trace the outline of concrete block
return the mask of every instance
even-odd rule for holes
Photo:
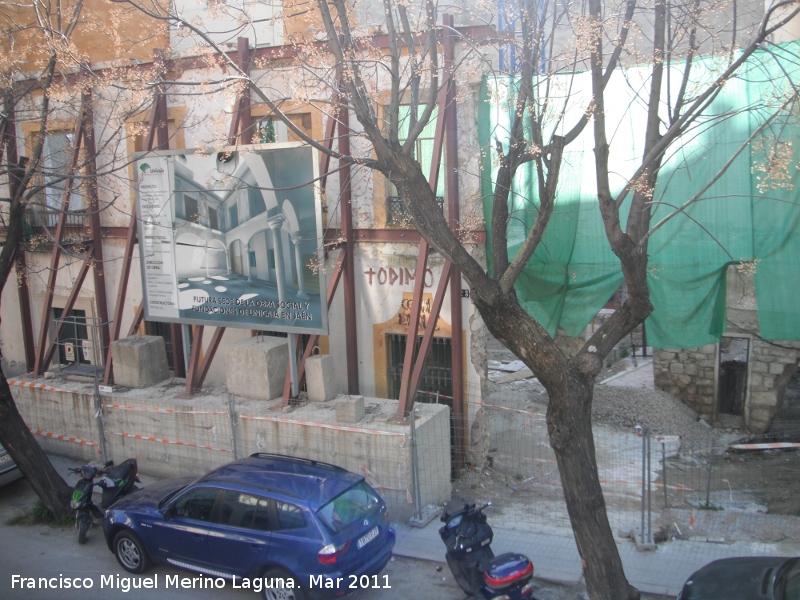
[[[152,386],[168,378],[169,374],[164,340],[161,336],[135,335],[112,342],[112,352],[115,384],[135,388],[143,388]]]
[[[336,400],[335,406],[336,418],[337,422],[346,423],[356,423],[363,419],[365,413],[363,396],[343,396]]]
[[[228,392],[235,395],[264,400],[274,399],[282,394],[288,360],[288,339],[267,336],[263,338],[249,338],[229,345],[226,357],[226,379]]]
[[[309,402],[326,402],[332,399],[336,396],[336,382],[332,356],[328,355],[317,355],[307,358],[305,367],[307,384],[308,398]]]

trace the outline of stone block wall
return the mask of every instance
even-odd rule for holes
[[[768,430],[771,422],[780,408],[786,388],[797,367],[800,356],[800,344],[789,342],[783,342],[779,345],[772,344],[759,340],[753,340],[751,344],[749,382],[749,398],[745,406],[745,422],[752,431],[761,432]]]
[[[695,411],[702,418],[710,421],[714,416],[715,408],[714,404],[715,400],[717,346],[713,344],[690,350],[669,350],[655,349],[653,358],[654,383],[656,388],[671,394]]]
[[[774,344],[758,339],[750,339],[748,389],[744,409],[744,423],[752,432],[761,433],[767,431],[781,404],[786,387],[797,368],[800,357],[800,344],[789,342]],[[656,388],[670,393],[698,413],[699,417],[710,421],[716,418],[717,345],[708,345],[689,350],[654,350],[654,381]]]

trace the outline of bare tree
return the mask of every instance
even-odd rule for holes
[[[291,64],[267,58],[254,65],[255,76],[242,69],[225,53],[225,35],[230,41],[257,21],[241,3],[214,4],[216,22],[229,23],[223,31],[211,31],[196,17],[182,13],[177,2],[165,17],[157,4],[139,0],[123,0],[154,18],[167,18],[174,30],[210,52],[201,55],[228,73],[198,85],[176,75],[164,84],[191,93],[207,93],[201,85],[247,89],[253,98],[266,104],[293,134],[343,163],[382,172],[398,191],[417,231],[461,271],[471,286],[471,296],[490,332],[532,370],[549,393],[548,430],[562,479],[566,502],[591,598],[615,600],[640,596],[626,579],[607,517],[597,469],[591,422],[592,391],[606,355],[653,311],[648,286],[648,240],[663,221],[653,224],[654,192],[665,159],[692,129],[723,88],[757,50],[769,47],[770,36],[799,12],[796,2],[777,2],[753,20],[751,12],[761,13],[761,5],[749,5],[751,13],[741,11],[742,4],[627,0],[619,3],[591,0],[579,5],[543,0],[521,0],[515,4],[515,32],[498,40],[463,40],[456,64],[445,64],[441,45],[444,36],[458,33],[441,26],[438,12],[447,8],[431,0],[385,2],[367,7],[342,0],[319,0],[311,17],[321,24],[325,37],[301,34],[292,40],[297,49]],[[574,356],[566,356],[541,324],[523,309],[514,286],[541,243],[554,212],[564,152],[586,129],[593,137],[596,198],[609,247],[618,260],[629,298],[583,345]],[[494,177],[491,204],[491,264],[480,264],[442,213],[431,184],[415,153],[416,142],[435,112],[440,92],[461,76],[465,82],[476,72],[489,73],[498,51],[492,43],[515,48],[513,111],[507,139],[496,138],[492,150],[499,166]],[[646,107],[646,126],[633,133],[642,148],[636,168],[626,174],[621,192],[615,191],[606,108],[610,100],[609,82],[616,70],[647,64],[648,79],[638,95]],[[334,91],[358,120],[356,152],[341,154],[309,136],[280,110],[290,86],[299,97],[322,97],[320,90]],[[516,217],[508,211],[516,175],[529,164],[536,176],[535,195],[529,205],[535,216],[515,254],[509,254],[509,228]],[[569,83],[555,91],[554,76],[581,72],[591,72],[591,93],[575,123],[567,123],[565,107],[574,93]],[[714,53],[723,67],[701,86],[691,79],[699,55]],[[756,134],[765,133],[769,122],[796,109],[797,91],[790,85],[786,94],[768,113]],[[475,2],[457,8],[474,21],[494,21],[494,6]],[[309,13],[309,6],[298,3],[297,11],[274,17],[285,19]],[[291,86],[274,83],[280,75],[291,79]],[[339,107],[319,105],[319,109],[334,115]],[[752,30],[743,33],[745,16],[752,22]],[[725,122],[719,118],[702,125],[710,128]],[[671,213],[680,214],[696,197]],[[731,161],[712,179],[723,177]]]
[[[0,256],[0,293],[13,275],[17,285],[28,276],[27,270],[13,269],[20,251],[54,248],[74,260],[91,260],[86,244],[68,244],[43,214],[62,215],[73,211],[75,197],[89,195],[89,206],[80,210],[79,216],[95,220],[95,227],[99,227],[99,214],[114,204],[115,197],[104,203],[96,202],[103,179],[125,174],[126,163],[119,158],[119,134],[126,118],[143,110],[152,99],[147,75],[126,68],[92,71],[88,56],[75,40],[104,30],[105,40],[118,55],[127,54],[135,43],[123,36],[107,36],[108,30],[93,9],[86,9],[82,0],[72,3],[32,0],[24,2],[0,2],[0,27],[4,45],[0,60],[2,107],[0,111],[0,188],[0,223],[6,232]],[[46,507],[56,516],[68,514],[71,489],[55,470],[18,411],[6,376],[0,367],[0,440]],[[110,89],[106,110],[117,119],[100,127],[94,125],[92,89]],[[48,147],[48,133],[57,120],[79,124],[63,136],[63,147]],[[36,129],[25,141],[21,156],[16,126],[23,121],[31,122]],[[26,215],[37,220],[43,233],[32,239],[26,235]],[[116,8],[107,17],[118,25],[125,22],[124,9]],[[138,39],[153,32],[144,28]]]

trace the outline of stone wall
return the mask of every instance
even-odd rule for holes
[[[749,340],[747,387],[742,421],[751,431],[759,433],[767,431],[774,417],[780,410],[786,387],[797,368],[800,357],[800,342],[775,342],[763,340],[758,335],[759,328],[753,269],[731,266],[727,271],[726,306],[728,328],[724,336],[743,337]],[[718,371],[719,352],[717,343],[690,350],[654,350],[654,381],[656,387],[673,395],[698,413],[701,418],[711,421],[717,419]]]
[[[669,350],[655,349],[653,355],[654,386],[669,393],[687,405],[703,419],[713,420],[715,411],[715,398],[717,349],[717,345],[708,345],[691,350]]]

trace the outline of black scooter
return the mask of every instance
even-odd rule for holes
[[[103,519],[105,509],[109,508],[115,501],[135,489],[135,483],[140,482],[138,475],[138,464],[135,458],[131,458],[117,466],[113,466],[113,461],[109,461],[100,469],[92,465],[85,465],[79,468],[69,468],[70,473],[81,475],[73,490],[71,508],[76,511],[76,527],[78,531],[78,544],[85,544],[88,529],[91,524],[93,513]],[[101,506],[103,511],[92,502],[93,489],[95,485],[99,486],[102,490]]]
[[[490,545],[494,536],[483,510],[492,504],[488,503],[476,508],[476,504],[468,505],[452,513],[445,512],[441,518],[445,525],[439,529],[439,534],[447,549],[446,559],[456,581],[465,593],[480,600],[534,600],[532,578],[534,567],[530,559],[525,555],[514,553],[506,553],[495,557]]]

